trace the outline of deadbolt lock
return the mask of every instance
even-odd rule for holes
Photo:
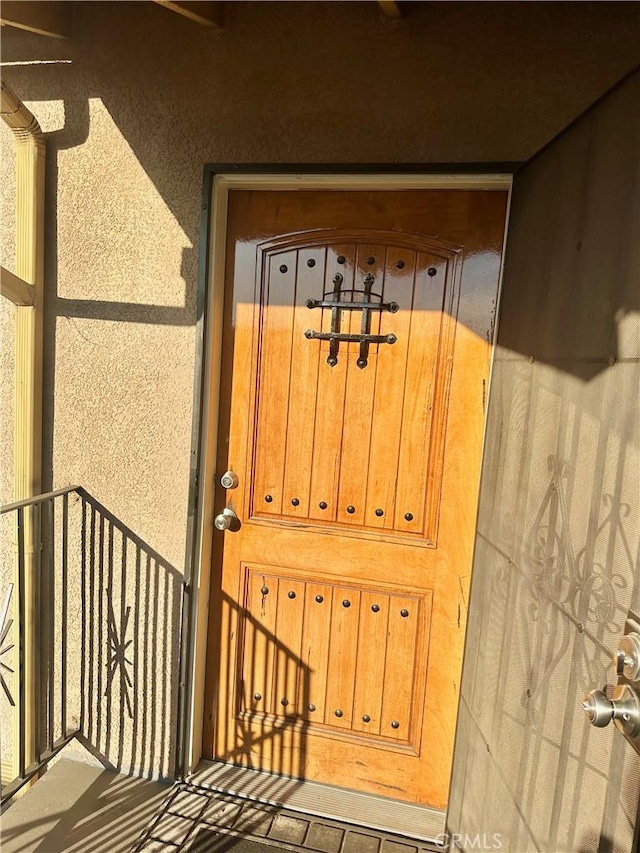
[[[582,707],[591,723],[597,727],[605,727],[613,720],[618,729],[629,737],[636,737],[640,732],[640,698],[634,689],[628,685],[623,684],[613,688],[610,699],[605,690],[594,690],[587,694],[583,702]]]
[[[233,489],[237,488],[239,483],[239,479],[236,473],[231,470],[228,470],[221,476],[220,481],[222,487],[226,489]]]
[[[630,632],[621,638],[618,649],[614,655],[614,662],[616,666],[616,672],[618,676],[622,676],[630,681],[636,681],[640,680],[640,635],[636,632]]]

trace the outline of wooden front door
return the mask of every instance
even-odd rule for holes
[[[207,696],[205,711],[205,754],[235,764],[442,808],[446,805],[456,719],[489,368],[507,197],[506,191],[451,190],[395,191],[237,191],[229,193],[222,386],[218,473],[231,469],[238,477],[237,487],[217,490],[215,512],[227,506],[238,515],[230,530],[215,533]]]

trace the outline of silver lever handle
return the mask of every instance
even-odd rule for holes
[[[214,526],[221,531],[229,530],[234,531],[238,529],[240,525],[238,517],[234,510],[228,507],[225,507],[222,512],[217,515],[214,520]]]
[[[640,701],[636,692],[627,684],[615,686],[610,699],[603,690],[594,690],[587,694],[582,704],[583,709],[592,725],[599,727],[605,727],[613,720],[616,726],[625,734],[634,738],[640,731]]]

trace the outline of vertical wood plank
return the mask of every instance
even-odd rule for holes
[[[261,311],[259,391],[255,451],[256,456],[254,481],[255,485],[254,507],[262,513],[278,514],[282,512],[283,496],[282,492],[286,444],[292,345],[292,330],[294,315],[296,270],[296,251],[288,251],[267,256],[268,280]],[[272,498],[269,502],[266,498],[267,494]]]
[[[355,691],[353,729],[371,734],[380,734],[383,692],[385,688],[385,673],[387,650],[387,630],[389,614],[389,596],[377,592],[363,591],[361,595],[358,651],[355,675],[356,680]],[[365,721],[364,716],[370,717],[369,721]]]
[[[422,617],[422,608],[417,598],[394,595],[390,597],[389,609],[387,656],[384,678],[384,693],[380,734],[401,741],[407,741],[409,737],[409,723],[411,716],[413,693],[415,686],[415,674],[416,643],[420,621]],[[402,616],[403,611],[409,612],[407,617]]]
[[[277,607],[277,638],[275,644],[275,689],[273,711],[274,715],[290,717],[297,715],[300,710],[298,703],[299,690],[298,686],[301,673],[301,662],[300,655],[305,603],[305,590],[303,582],[281,577],[279,584]]]
[[[309,513],[314,441],[314,425],[318,387],[318,373],[320,357],[319,342],[305,338],[305,330],[317,328],[321,320],[321,309],[310,310],[306,305],[307,299],[322,299],[325,275],[325,246],[300,249],[298,254],[295,311],[293,319],[293,330],[285,462],[283,493],[283,513],[294,517],[307,518]],[[291,502],[297,500],[298,504]]]
[[[347,359],[339,354],[337,364],[331,368],[326,361],[329,351],[328,342],[321,342],[319,363],[317,405],[314,432],[313,465],[309,517],[325,521],[336,521],[337,514],[345,392],[347,369]],[[352,288],[353,275],[354,249],[352,245],[328,246],[324,289],[326,294],[333,289],[333,277],[337,272],[344,276],[343,288]],[[331,309],[323,309],[322,330],[329,331],[331,323]],[[347,330],[344,315],[342,321],[343,331]],[[337,263],[341,256],[345,258],[345,263]],[[317,346],[317,341],[308,342]],[[321,508],[320,504],[326,504],[326,508]]]
[[[361,592],[353,588],[335,587],[333,595],[331,633],[327,695],[325,714],[325,723],[340,728],[351,728],[353,717],[354,679],[358,645],[358,630]],[[350,602],[347,607],[344,602]]]
[[[426,493],[437,364],[439,353],[444,357],[441,346],[443,324],[454,322],[443,314],[443,302],[448,263],[441,258],[419,252],[415,278],[415,286],[408,352],[403,405],[394,526],[395,530],[420,533],[424,530]],[[439,398],[438,404],[443,407],[447,402]]]
[[[314,582],[306,584],[305,597],[305,612],[301,650],[301,661],[303,669],[303,677],[299,686],[299,705],[303,717],[311,722],[322,722],[325,717],[325,703],[327,691],[327,681],[330,676],[329,665],[329,652],[331,629],[333,590],[331,585]],[[315,706],[311,710],[308,705]]]
[[[278,591],[278,579],[252,570],[249,575],[247,601],[244,630],[243,681],[243,709],[266,713],[273,713],[272,697]]]
[[[361,369],[357,364],[360,349],[359,344],[353,343],[348,346],[341,344],[341,358],[346,359],[346,384],[343,419],[343,433],[340,472],[337,521],[362,526],[365,521],[365,509],[367,485],[367,474],[371,433],[371,421],[376,377],[377,357],[372,346],[367,366]],[[354,289],[364,290],[364,277],[370,273],[375,279],[372,291],[382,293],[386,247],[370,243],[359,243],[356,250]],[[361,334],[362,316],[361,311],[350,311],[347,318],[349,322],[348,331],[353,334]],[[380,312],[372,312],[371,333],[380,324]],[[355,302],[364,300],[364,293],[353,294]],[[367,263],[370,258],[374,260],[373,264]]]
[[[396,498],[396,484],[402,413],[405,385],[413,292],[415,260],[415,252],[389,246],[387,253],[383,297],[385,302],[396,302],[400,308],[396,314],[384,313],[380,319],[380,334],[394,334],[397,339],[395,345],[380,344],[378,353],[370,448],[365,520],[368,526],[386,529],[393,527]],[[404,261],[404,268],[398,269],[396,265],[400,261]],[[376,510],[382,511],[382,515],[376,514]]]

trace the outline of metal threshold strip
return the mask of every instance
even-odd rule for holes
[[[266,804],[285,807],[290,810],[323,818],[337,820],[378,831],[393,833],[413,839],[430,842],[441,840],[445,829],[445,811],[334,787],[329,785],[310,781],[302,781],[224,763],[203,760],[188,780],[190,783]]]

